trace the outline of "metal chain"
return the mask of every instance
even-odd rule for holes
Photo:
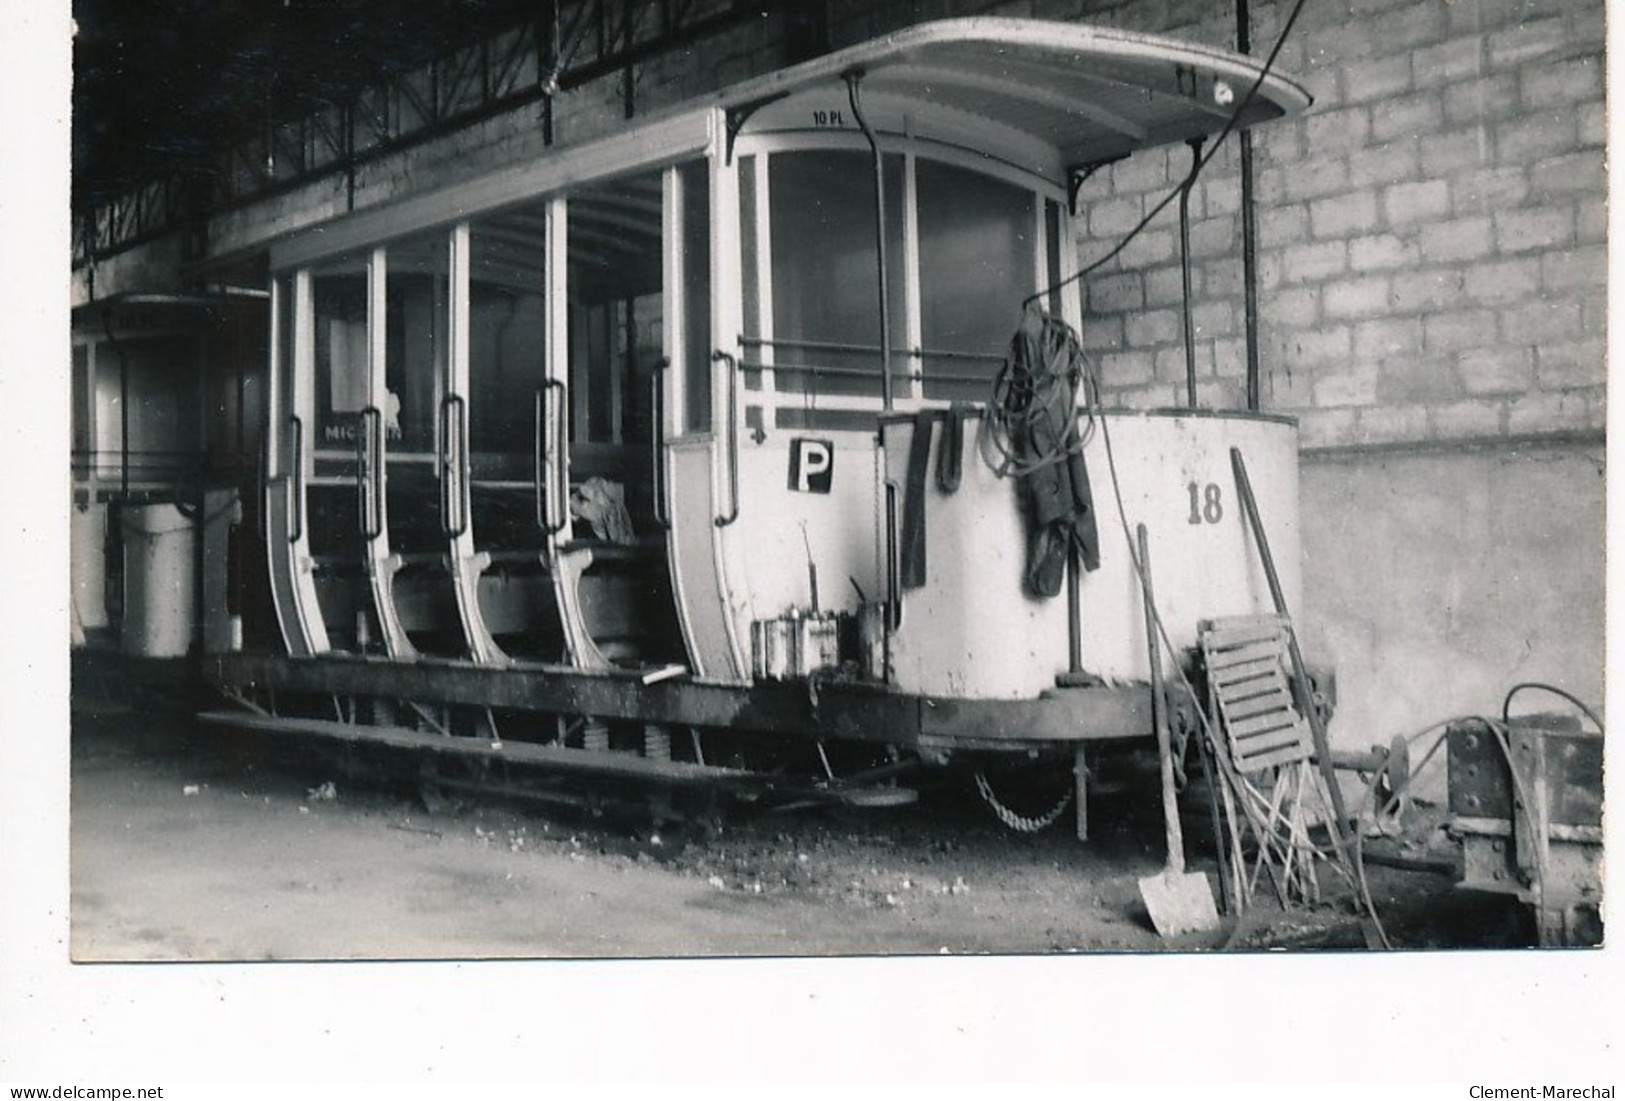
[[[1071,803],[1074,793],[1069,789],[1050,810],[1039,816],[1033,817],[1023,816],[1002,804],[997,798],[983,772],[979,771],[974,775],[978,791],[982,799],[1004,826],[1021,833],[1036,833],[1055,823]]]

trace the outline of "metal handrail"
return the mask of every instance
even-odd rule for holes
[[[741,372],[759,375],[772,371],[775,375],[799,375],[843,377],[878,381],[879,373],[867,369],[815,364],[769,364],[743,362],[738,365]],[[893,378],[939,383],[990,384],[992,376],[934,371],[928,376],[920,369],[907,371],[891,371]],[[1003,362],[991,360],[987,362]]]
[[[543,446],[546,384],[536,386],[534,393],[533,477],[532,481],[534,513],[537,529],[546,532],[548,525],[544,487],[544,461]]]
[[[552,482],[546,501],[544,530],[551,536],[561,533],[568,524],[568,475],[565,463],[568,435],[567,388],[559,379],[548,379],[543,388],[548,392],[556,392],[557,396],[551,434],[548,443],[548,458]]]
[[[359,474],[357,481],[362,535],[368,541],[377,539],[383,534],[384,510],[381,480],[383,461],[383,412],[376,406],[368,406],[360,412],[357,439]]]
[[[652,502],[656,522],[663,529],[670,530],[671,524],[666,504],[664,487],[665,403],[664,385],[665,373],[670,365],[669,359],[662,358],[656,364],[651,374],[652,446]]]
[[[888,478],[885,483],[886,591],[885,626],[888,637],[900,627],[902,606],[900,575],[901,571],[898,511],[899,485],[894,481]]]
[[[856,354],[878,354],[882,352],[880,346],[839,342],[752,337],[740,337],[740,345],[747,348],[776,348]],[[902,349],[891,348],[891,355],[917,359],[926,357],[972,359],[998,363],[1004,360],[1003,354],[931,349],[919,347]]]
[[[442,400],[440,413],[441,417],[440,451],[438,456],[442,534],[450,539],[460,538],[467,531],[469,505],[465,475],[467,468],[466,400],[460,394],[446,394]]]
[[[725,362],[727,366],[727,409],[726,420],[727,450],[731,511],[725,515],[714,517],[714,525],[719,528],[732,524],[738,517],[740,510],[738,416],[738,383],[739,373],[738,362],[733,355],[725,351],[717,350],[712,355],[712,362]]]
[[[306,497],[305,487],[304,434],[302,417],[291,415],[287,421],[291,432],[290,449],[292,461],[288,478],[284,484],[286,492],[285,503],[288,522],[288,538],[290,543],[296,543],[303,539]]]

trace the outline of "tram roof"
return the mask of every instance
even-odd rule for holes
[[[1065,162],[1077,165],[1099,163],[1142,149],[1216,133],[1223,129],[1264,71],[1261,63],[1247,56],[1174,39],[1081,24],[1013,18],[981,17],[925,23],[737,85],[720,94],[724,106],[741,107],[826,86],[852,72],[862,72],[862,92],[921,100],[1013,128],[1059,150]],[[1303,111],[1313,100],[1303,87],[1272,72],[1265,76],[1236,122],[1238,129]]]
[[[426,192],[288,229],[271,247],[272,268],[283,268],[442,222],[453,208],[465,217],[591,178],[606,177],[694,154],[709,140],[705,115],[718,107],[735,116],[741,133],[808,126],[790,117],[810,101],[846,100],[845,75],[861,71],[862,102],[884,109],[925,103],[980,144],[974,128],[1016,137],[1043,156],[1020,158],[1027,168],[1053,180],[1063,168],[1085,168],[1144,149],[1220,132],[1240,106],[1239,128],[1300,112],[1312,102],[1308,92],[1292,81],[1270,72],[1249,101],[1248,92],[1263,73],[1262,64],[1244,55],[1168,38],[1088,25],[1001,17],[977,17],[925,23],[753,79],[638,120],[629,132],[551,148],[548,154]]]

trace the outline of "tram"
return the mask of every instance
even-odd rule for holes
[[[560,143],[526,163],[301,229],[271,247],[268,430],[258,513],[279,649],[239,648],[206,657],[207,678],[240,706],[204,716],[216,724],[314,734],[661,784],[740,784],[804,761],[810,789],[855,802],[891,798],[905,769],[1014,758],[1067,763],[1081,795],[1093,747],[1152,736],[1152,682],[1175,675],[1202,619],[1270,611],[1270,582],[1233,491],[1231,450],[1244,454],[1288,602],[1299,593],[1296,424],[1258,412],[1107,407],[1088,371],[1049,396],[1008,389],[1022,343],[1046,356],[1083,327],[1072,183],[1115,159],[1303,111],[1308,94],[1244,56],[1136,33],[1028,20],[981,18],[928,23],[761,77],[588,141]],[[1049,449],[1028,465],[1039,479],[1063,472],[1091,528],[1034,526],[1034,481],[1011,475],[1010,416],[1043,400]],[[1156,559],[1155,619],[1150,621],[1131,532],[1143,526]]]

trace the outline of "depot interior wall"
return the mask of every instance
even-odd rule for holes
[[[1305,604],[1298,616],[1308,660],[1336,664],[1340,705],[1329,732],[1335,745],[1358,750],[1460,714],[1498,715],[1507,691],[1522,681],[1546,682],[1571,692],[1600,710],[1604,686],[1604,447],[1600,442],[1513,442],[1504,446],[1406,451],[1350,450],[1307,454],[1301,467]],[[1516,710],[1568,708],[1552,696],[1520,697]]]

